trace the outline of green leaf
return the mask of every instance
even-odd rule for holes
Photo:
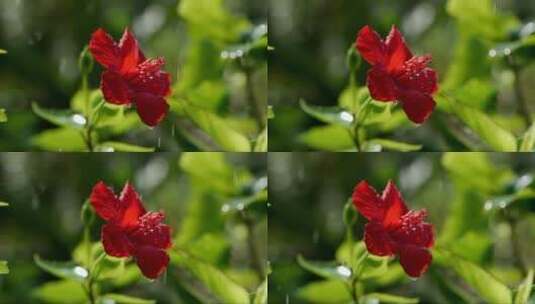
[[[534,151],[535,147],[535,124],[533,124],[525,133],[523,136],[520,146],[519,151],[522,152],[530,152]]]
[[[101,143],[96,149],[97,151],[104,152],[154,152],[156,148],[148,147],[144,147],[121,142],[108,141],[108,142]]]
[[[34,255],[34,262],[43,270],[59,278],[73,280],[79,282],[83,282],[87,279],[88,275],[88,270],[72,262],[58,262],[48,261],[41,259],[38,255]]]
[[[346,266],[339,264],[335,262],[328,262],[308,261],[300,255],[298,255],[297,260],[298,264],[305,269],[323,278],[328,279],[334,279],[338,280],[347,281],[351,276],[351,269]]]
[[[120,294],[108,294],[104,295],[99,299],[101,304],[154,304],[157,302],[154,300],[150,300],[133,297]]]
[[[329,125],[325,126],[312,128],[299,135],[299,140],[311,148],[316,149],[330,151],[335,151],[354,150],[355,146],[352,137],[346,128],[336,125]]]
[[[338,280],[329,280],[325,281],[322,281],[310,283],[298,289],[296,294],[298,298],[309,303],[336,304],[346,303],[350,303],[352,298],[347,288],[346,284]]]
[[[362,266],[359,276],[360,280],[366,280],[375,278],[383,276],[388,270],[388,264],[389,258],[385,257],[380,257],[376,256],[368,255],[362,263],[361,268]]]
[[[270,105],[268,106],[267,117],[269,119],[274,119],[275,117],[275,113],[273,108],[274,107]]]
[[[512,293],[509,288],[493,276],[477,265],[443,250],[434,249],[433,253],[436,263],[449,268],[456,272],[466,283],[476,291],[483,300],[492,304],[512,304]]]
[[[514,16],[501,13],[497,10],[492,0],[449,0],[446,8],[448,13],[459,21],[461,27],[464,31],[468,31],[474,34],[481,35],[488,39],[500,39],[506,36],[509,30],[518,25],[518,21]]]
[[[267,304],[268,298],[268,281],[267,279],[262,282],[262,283],[257,289],[255,293],[255,298],[254,296],[253,304]]]
[[[446,111],[450,111],[454,114],[479,136],[483,142],[496,151],[505,152],[517,152],[517,142],[515,136],[510,132],[499,125],[484,113],[476,109],[466,106],[447,97],[442,96],[440,97],[440,102]]]
[[[419,299],[417,298],[410,298],[394,295],[382,293],[372,293],[365,295],[362,304],[386,303],[393,304],[414,304],[419,303]]]
[[[7,261],[0,261],[0,274],[9,274],[9,270],[8,263]]]
[[[87,302],[85,292],[80,283],[74,281],[68,280],[61,280],[46,283],[38,287],[32,291],[32,296],[37,299],[44,303],[59,304],[83,304]]]
[[[225,153],[217,152],[191,152],[187,153],[183,153],[179,161],[180,168],[206,186],[211,188],[215,191],[227,194],[231,194],[235,192],[234,179],[234,170],[226,160],[226,156]]]
[[[2,49],[0,49],[0,54],[7,54],[7,51]]]
[[[268,148],[268,129],[267,127],[258,135],[254,148],[253,152],[267,152]]]
[[[248,208],[254,204],[266,204],[267,200],[267,189],[258,192],[252,195],[248,196],[235,198],[226,203],[222,207],[222,212],[226,213],[239,212]]]
[[[409,152],[418,151],[422,149],[421,145],[410,144],[386,139],[370,139],[367,143],[378,145],[381,147],[381,150],[385,149],[388,150],[404,152]]]
[[[0,207],[8,207],[9,205],[9,203],[5,202],[0,202]]]
[[[8,121],[8,119],[7,114],[5,109],[1,108],[0,109],[0,123],[3,123]]]
[[[224,4],[222,0],[183,0],[179,2],[178,11],[179,15],[186,20],[191,32],[196,36],[200,36],[225,42],[231,42],[235,41],[239,38],[239,34],[247,29],[250,25],[246,19],[234,16],[230,12],[225,9]]]
[[[516,293],[514,304],[527,304],[530,297],[533,285],[534,274],[534,270],[530,269],[525,279],[519,287],[518,290],[517,295]]]
[[[301,99],[299,103],[303,111],[315,118],[323,122],[330,124],[334,124],[349,128],[353,125],[354,117],[350,112],[338,107],[332,107],[318,106],[308,105],[305,100]]]
[[[486,201],[485,206],[485,210],[488,211],[498,209],[504,209],[509,207],[513,203],[521,200],[530,199],[535,199],[535,190],[530,188],[526,188],[519,191],[513,194],[494,197]]]
[[[182,252],[171,252],[171,261],[173,265],[183,268],[189,271],[191,275],[201,282],[205,287],[209,291],[217,298],[219,302],[226,303],[245,304],[250,303],[248,291],[243,288],[230,279],[222,272],[210,264],[205,263]]]
[[[77,129],[83,129],[87,122],[85,117],[70,110],[59,110],[45,109],[40,107],[37,103],[33,102],[32,105],[32,109],[35,114],[51,123],[61,127],[69,127]]]
[[[84,151],[86,150],[86,146],[81,134],[80,131],[70,128],[60,128],[56,129],[52,129],[44,131],[32,137],[31,140],[31,144],[43,150],[54,151],[67,152]]]
[[[215,114],[184,103],[181,105],[188,117],[200,128],[212,138],[224,151],[243,152],[251,152],[251,145],[248,139],[242,134],[230,127],[224,119]]]

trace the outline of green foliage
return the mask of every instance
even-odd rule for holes
[[[54,281],[46,283],[34,290],[32,294],[34,298],[44,303],[57,304],[81,304],[86,303],[86,298],[85,293],[82,287],[79,283],[71,280],[61,280],[59,281]]]
[[[177,267],[185,268],[198,280],[204,284],[207,288],[219,302],[241,304],[250,302],[248,292],[243,288],[232,281],[223,273],[211,265],[203,262],[184,253],[180,252],[171,252],[171,263]]]
[[[73,280],[79,282],[84,282],[87,278],[89,274],[88,270],[72,262],[58,262],[48,261],[41,259],[38,255],[34,255],[34,260],[37,266],[38,266],[43,270],[57,277],[62,279]]]
[[[254,299],[252,303],[255,304],[267,304],[268,302],[268,279],[264,280],[262,284],[257,288]]]
[[[383,303],[388,304],[386,303],[395,304],[415,304],[420,302],[417,298],[410,298],[380,293],[372,293],[365,296],[362,302],[363,304],[374,303]]]
[[[9,274],[9,270],[8,263],[7,261],[0,261],[0,274]]]
[[[509,288],[486,271],[475,264],[461,258],[445,251],[438,250],[434,250],[433,253],[437,263],[446,267],[450,267],[486,301],[489,303],[498,304],[505,304],[512,303],[512,293]]]
[[[298,289],[296,293],[297,297],[309,303],[326,303],[324,304],[333,303],[333,304],[340,303],[347,303],[351,301],[351,295],[348,291],[345,284],[338,280],[328,280],[324,281],[313,282],[308,284]]]
[[[107,294],[102,296],[99,300],[102,301],[99,303],[106,304],[155,304],[156,302],[157,301],[137,298],[120,294]]]
[[[526,304],[528,303],[533,285],[534,273],[533,269],[530,269],[525,279],[519,287],[515,297],[514,304]]]

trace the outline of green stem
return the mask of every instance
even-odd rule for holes
[[[360,152],[362,148],[363,141],[360,137],[360,131],[364,123],[369,112],[367,107],[371,104],[372,98],[368,97],[360,107],[355,117],[355,120],[353,130],[353,136],[354,142],[358,151]]]
[[[98,264],[103,260],[107,253],[103,252],[102,252],[97,259],[93,262],[89,272],[89,275],[85,287],[88,298],[89,303],[94,304],[96,304],[96,299],[98,298],[98,294],[94,287],[95,282],[97,279],[99,275],[99,271],[97,271]]]
[[[261,280],[265,280],[265,275],[264,266],[256,240],[254,237],[255,226],[255,221],[248,215],[242,211],[241,213],[241,217],[243,221],[247,228],[248,234],[247,238],[249,253],[251,260],[252,267],[254,268],[257,275]]]
[[[521,72],[521,66],[516,63],[515,59],[511,56],[509,56],[509,64],[513,71],[515,77],[514,82],[514,88],[516,97],[518,104],[518,113],[523,117],[524,121],[529,128],[533,123],[533,119],[532,119],[528,104],[526,100],[522,91],[522,88],[520,80]]]
[[[261,103],[256,97],[254,90],[252,78],[253,73],[252,68],[245,64],[243,64],[243,68],[246,78],[246,88],[247,98],[251,111],[251,115],[256,119],[259,129],[262,130],[266,127],[266,122],[265,107]]]

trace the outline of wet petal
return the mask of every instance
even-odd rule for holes
[[[386,229],[378,222],[373,221],[366,224],[365,228],[364,237],[364,241],[366,245],[368,251],[373,254],[379,256],[389,256],[394,254],[395,250],[395,246],[390,238]]]
[[[434,94],[438,89],[438,80],[437,73],[432,69],[427,67],[427,65],[431,60],[431,56],[417,56],[406,62],[400,71],[399,70],[395,77],[397,83],[404,88],[418,91],[425,94]]]
[[[367,80],[367,84],[371,95],[375,100],[382,101],[392,101],[396,100],[398,96],[397,92],[397,88],[393,78],[381,67],[375,67],[369,70]]]
[[[410,90],[408,91],[400,91],[399,95],[399,99],[403,108],[409,119],[415,123],[420,124],[424,122],[429,118],[433,111],[436,105],[435,101],[433,99],[430,95],[424,94],[414,90]]]
[[[388,60],[387,67],[388,71],[396,71],[402,69],[403,64],[412,57],[412,54],[408,48],[402,35],[396,27],[392,25],[392,28],[385,42],[388,56]]]
[[[153,127],[160,123],[168,112],[169,106],[163,97],[151,94],[145,93],[138,93],[134,98],[134,102],[136,105],[138,113],[142,121],[149,126]]]
[[[396,242],[407,245],[412,245],[420,247],[429,248],[433,246],[434,242],[434,235],[433,226],[430,224],[423,221],[427,215],[426,210],[421,210],[419,211],[411,211],[405,214],[401,218],[401,225],[391,232],[391,236]]]
[[[139,222],[139,218],[146,213],[138,194],[135,190],[130,183],[126,183],[121,193],[120,198],[121,205],[124,210],[118,224],[122,227],[127,228],[136,226]]]
[[[101,234],[103,246],[106,253],[111,256],[118,257],[127,257],[131,255],[133,247],[133,244],[129,240],[126,233],[118,226],[114,224],[110,223],[103,226]]]
[[[162,274],[165,270],[169,262],[169,256],[164,250],[160,249],[150,246],[144,246],[136,249],[136,262],[144,276],[151,279],[155,279]]]
[[[98,62],[106,68],[115,70],[119,68],[122,61],[119,48],[110,35],[106,33],[103,29],[99,28],[92,35],[89,45],[89,49],[96,61]]]
[[[111,71],[107,71],[102,74],[101,87],[105,100],[111,103],[120,105],[127,104],[131,103],[131,91],[127,82],[118,74]]]
[[[409,276],[416,278],[421,276],[428,268],[432,261],[432,255],[427,249],[419,247],[408,245],[410,246],[402,246],[399,253],[400,263],[402,267]]]
[[[372,220],[382,221],[384,217],[385,211],[387,207],[381,197],[377,193],[374,188],[369,185],[366,181],[362,181],[354,189],[352,197],[353,203],[359,212],[366,218],[371,221]]]
[[[138,66],[138,71],[135,76],[131,80],[131,82],[137,92],[141,92],[148,93],[159,96],[166,96],[171,93],[170,86],[170,75],[167,73],[160,70],[165,63],[164,58],[153,59],[147,60]]]
[[[96,213],[103,219],[107,221],[112,220],[118,217],[122,212],[119,201],[113,192],[111,188],[107,187],[103,181],[99,181],[93,188],[89,199]]]
[[[122,61],[121,62],[120,71],[122,75],[126,75],[136,73],[140,58],[140,50],[136,39],[129,29],[125,29],[122,37],[119,43],[119,47]]]
[[[360,30],[357,37],[356,44],[357,49],[365,60],[372,65],[381,64],[386,64],[386,46],[377,32],[375,32],[370,26],[366,26]]]
[[[161,212],[148,212],[139,219],[139,224],[136,228],[136,230],[131,233],[131,237],[134,242],[139,245],[148,245],[163,249],[171,248],[171,231],[170,227],[161,223],[164,218],[164,214]]]
[[[393,182],[389,181],[385,189],[382,194],[382,198],[386,205],[388,206],[383,220],[383,225],[386,227],[395,227],[399,225],[401,220],[402,215],[408,212],[408,210],[399,191]]]

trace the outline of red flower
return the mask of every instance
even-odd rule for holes
[[[431,95],[438,91],[437,73],[426,65],[431,61],[431,55],[421,56],[413,56],[400,33],[394,25],[385,41],[369,26],[364,26],[357,35],[356,46],[361,55],[372,67],[368,72],[367,83],[371,96],[377,101],[399,101],[410,120],[419,124],[424,122],[431,114],[436,104]]]
[[[164,216],[164,212],[147,212],[144,208],[140,199],[134,188],[128,182],[124,187],[119,197],[100,180],[94,187],[90,196],[90,201],[96,212],[107,223],[102,227],[101,236],[105,252],[110,256],[119,257],[134,257],[143,274],[148,278],[155,279],[165,270],[169,262],[169,257],[165,250],[171,247],[171,232],[170,227],[162,223]]]
[[[153,127],[162,121],[168,111],[169,106],[164,98],[170,94],[170,75],[160,69],[165,63],[164,58],[147,59],[139,48],[137,40],[127,28],[118,44],[104,30],[99,28],[93,34],[89,45],[89,49],[96,61],[106,68],[101,80],[101,88],[106,100],[112,104],[125,105],[135,104],[139,115],[144,123]]]
[[[380,197],[366,181],[362,181],[355,188],[352,196],[354,205],[361,214],[370,221],[365,225],[364,241],[369,252],[378,256],[389,256],[398,255],[401,265],[407,274],[412,277],[419,277],[426,271],[432,260],[432,256],[428,249],[432,247],[434,243],[433,225],[423,221],[427,214],[426,210],[414,211],[409,211],[394,183],[390,181]]]

